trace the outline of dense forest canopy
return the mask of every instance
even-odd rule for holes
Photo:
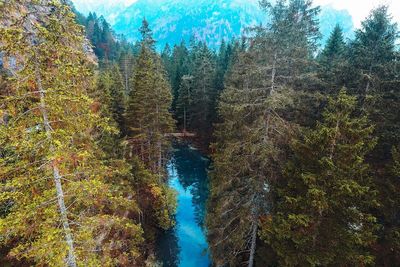
[[[190,41],[166,46],[159,51],[151,27],[144,17],[138,31],[141,37],[137,43],[128,42],[124,36],[116,35],[105,18],[92,12],[86,17],[74,9],[69,0],[0,0],[0,266],[162,266],[155,254],[158,235],[175,227],[176,193],[168,184],[167,168],[176,137],[183,139],[211,156],[209,192],[203,227],[206,234],[213,266],[400,266],[400,57],[398,28],[385,5],[374,8],[351,39],[347,39],[341,25],[336,26],[322,48],[319,15],[322,10],[310,0],[262,0],[258,3],[268,19],[264,24],[247,29],[246,36],[221,41],[217,49],[193,36]]]

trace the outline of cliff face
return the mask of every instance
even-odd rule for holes
[[[35,25],[40,25],[44,27],[48,24],[50,14],[55,11],[55,7],[48,4],[52,1],[47,0],[35,1],[31,0],[25,1],[20,1],[8,6],[9,0],[4,0],[6,1],[0,4],[0,8],[6,8],[6,12],[0,15],[0,28],[4,28],[16,26],[24,32],[29,39],[27,43],[35,45],[36,28]],[[0,45],[0,67],[10,72],[15,72],[23,61],[24,60],[17,55],[7,55],[1,52],[1,42]],[[82,49],[87,56],[89,61],[96,65],[97,65],[97,59],[88,40],[84,39],[82,46],[76,49]],[[68,0],[61,0],[60,3],[71,6],[73,4]]]

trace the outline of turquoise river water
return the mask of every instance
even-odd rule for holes
[[[157,257],[162,262],[164,267],[209,267],[211,263],[209,257],[204,224],[205,210],[208,193],[208,181],[207,170],[209,163],[209,159],[205,157],[197,150],[186,144],[175,144],[172,158],[168,166],[169,186],[176,190],[178,203],[176,218],[176,226],[159,237],[158,242]]]

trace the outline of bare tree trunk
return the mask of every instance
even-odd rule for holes
[[[368,75],[368,79],[367,86],[365,88],[365,97],[367,96],[369,92],[369,88],[371,85],[371,79],[370,79],[372,72],[372,63],[371,66],[369,68]]]
[[[128,76],[128,61],[127,63],[128,58],[127,57],[124,59],[125,75],[125,91],[127,96],[129,94],[128,79],[129,79]]]
[[[271,77],[271,89],[269,93],[269,97],[273,96],[273,95],[275,91],[275,84],[276,70],[277,52],[275,52],[274,57],[272,70]],[[265,136],[264,141],[267,142],[268,140],[269,130],[270,126],[271,114],[271,108],[268,108],[265,112],[265,123],[264,128],[265,126]]]
[[[248,267],[252,267],[254,266],[254,262],[256,247],[257,236],[257,232],[258,228],[257,222],[256,220],[253,224],[252,228],[251,239],[250,255],[249,258]]]
[[[62,223],[65,236],[66,242],[68,246],[68,254],[67,265],[71,267],[77,267],[76,261],[73,238],[71,229],[68,222],[67,211],[64,200],[64,195],[61,182],[61,176],[57,165],[53,162],[52,166],[53,170],[53,177],[55,184],[60,214],[60,218]],[[46,107],[45,97],[45,93],[42,86],[41,75],[40,77],[39,68],[37,62],[35,64],[36,80],[37,84],[40,94],[40,108],[42,115],[45,129],[47,137],[50,142],[52,141],[52,130],[50,124]],[[50,151],[54,152],[54,147],[52,144],[50,147]]]
[[[147,150],[147,154],[148,166],[154,171],[155,171],[154,168],[156,166],[154,166],[152,161],[151,154],[154,153],[154,152],[151,145],[151,141],[149,140],[147,140],[147,146],[148,146]]]
[[[275,84],[276,70],[277,53],[275,51],[274,58],[272,71],[271,78],[271,90],[270,94],[271,96],[274,92],[275,88]]]
[[[142,141],[141,142],[140,147],[141,153],[140,151],[141,157],[142,162],[145,162],[144,153],[145,155],[144,146],[144,145]]]
[[[333,157],[335,148],[337,142],[337,138],[339,133],[339,120],[337,120],[335,128],[334,138],[331,145],[330,154],[330,158],[332,161]]]
[[[162,145],[161,140],[158,140],[157,146],[158,150],[158,173],[161,174],[162,166]]]
[[[186,133],[186,126],[187,128],[186,123],[186,105],[184,108],[184,133]]]

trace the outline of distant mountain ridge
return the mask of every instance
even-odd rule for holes
[[[141,19],[145,17],[149,22],[153,30],[155,38],[161,47],[167,43],[176,44],[183,40],[188,41],[192,35],[198,40],[206,42],[212,47],[217,47],[223,39],[227,40],[232,38],[240,36],[244,29],[249,26],[253,26],[265,20],[265,15],[260,9],[257,1],[239,0],[222,0],[218,1],[206,0],[189,1],[179,0],[152,1],[146,0],[139,0],[128,8],[117,17],[113,27],[118,33],[122,33],[131,40],[135,40],[139,38],[139,34],[137,30],[140,27]]]
[[[228,40],[234,37],[239,37],[247,27],[265,23],[267,16],[260,8],[257,0],[197,0],[193,1],[181,0],[138,0],[129,6],[122,4],[125,0],[109,1],[113,3],[101,4],[95,4],[94,0],[74,0],[77,9],[87,14],[92,7],[94,12],[105,17],[110,23],[117,34],[124,34],[131,41],[137,41],[140,37],[139,29],[143,17],[147,19],[152,29],[159,48],[163,47],[167,43],[173,45],[179,43],[183,40],[188,41],[192,35],[197,39],[207,42],[209,46],[216,48],[220,43],[222,39]],[[323,6],[321,12],[320,18],[321,26],[321,30],[323,37],[320,43],[324,43],[335,25],[338,23],[344,28],[345,37],[352,37],[354,29],[351,15],[346,10],[337,10],[330,6]]]

